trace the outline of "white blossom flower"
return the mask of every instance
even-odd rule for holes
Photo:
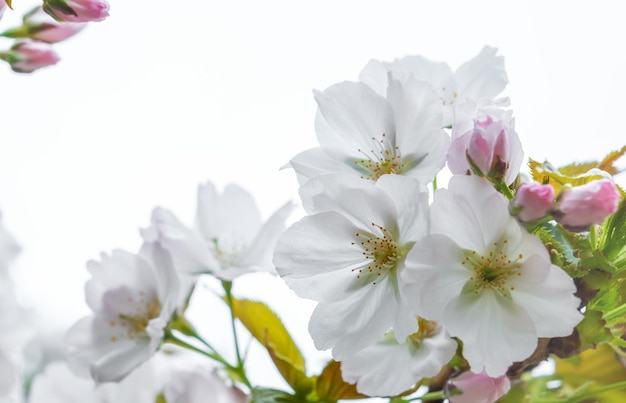
[[[419,331],[407,337],[403,343],[398,342],[391,331],[375,344],[343,359],[341,363],[342,376],[346,382],[357,384],[357,391],[370,396],[394,396],[410,389],[420,379],[436,375],[444,365],[448,363],[455,353],[457,344],[447,333],[443,328],[435,323],[420,319]]]
[[[394,72],[414,75],[417,80],[427,82],[437,91],[440,101],[444,106],[444,125],[447,126],[453,123],[454,117],[454,108],[463,105],[468,99],[483,102],[492,100],[503,91],[509,81],[504,66],[504,58],[496,55],[497,49],[486,45],[478,55],[463,64],[454,73],[447,63],[432,61],[422,56],[417,55],[409,56],[389,62],[383,62],[376,60],[371,60],[360,73],[359,79],[380,94],[384,94],[386,90],[388,72]],[[498,99],[495,103],[501,103]]]
[[[427,233],[426,211],[428,207],[428,194],[415,179],[394,175],[385,175],[376,182],[364,181],[355,176],[343,174],[317,176],[301,186],[300,193],[304,207],[309,214],[291,227],[280,237],[275,250],[274,261],[278,272],[299,297],[313,299],[319,302],[310,319],[309,330],[318,349],[332,349],[333,357],[340,359],[376,342],[393,326],[396,339],[402,343],[407,336],[417,331],[417,324],[400,289],[398,275],[404,268],[404,258],[416,241]]]
[[[262,223],[260,213],[251,194],[237,185],[228,185],[221,196],[212,183],[208,182],[198,188],[196,221],[193,229],[187,227],[171,212],[164,208],[158,207],[153,210],[151,226],[141,231],[146,242],[158,242],[172,254],[178,271],[189,274],[210,273],[224,280],[231,280],[237,276],[252,271],[274,272],[271,262],[272,252],[277,239],[285,228],[285,221],[293,209],[292,203],[288,202],[277,210],[266,222]]]
[[[192,371],[181,371],[174,373],[172,380],[164,387],[164,397],[168,403],[203,403],[207,402],[218,403],[247,403],[251,399],[239,389],[233,386],[228,386],[223,378],[218,375],[215,371],[210,371],[205,368],[198,368]]]
[[[304,151],[293,158],[289,165],[296,171],[300,184],[317,175],[336,172],[345,172],[374,181],[386,174],[399,174],[413,177],[424,183],[430,182],[444,165],[449,139],[448,135],[441,129],[443,122],[442,108],[437,95],[429,85],[418,81],[412,76],[401,80],[391,74],[383,93],[379,94],[363,83],[346,81],[332,86],[322,92],[316,91],[315,95],[319,110],[316,117],[316,130],[320,147]]]
[[[90,374],[97,383],[119,381],[154,354],[162,341],[164,330],[177,306],[179,299],[179,282],[168,252],[157,245],[144,244],[140,253],[136,255],[122,250],[114,250],[111,255],[102,255],[101,262],[90,261],[87,266],[93,277],[86,284],[86,300],[93,314],[80,320],[69,329],[66,336],[66,356],[71,369],[79,375],[86,376]]]
[[[409,253],[406,259],[406,268],[402,274],[405,293],[416,313],[425,318],[441,323],[451,335],[463,340],[463,354],[470,364],[472,371],[478,373],[484,370],[491,378],[503,375],[512,363],[526,359],[536,348],[538,337],[557,337],[570,335],[582,316],[578,311],[579,299],[573,295],[576,289],[572,279],[559,267],[551,264],[550,257],[543,243],[535,236],[529,233],[509,214],[507,201],[486,182],[472,176],[453,176],[447,189],[437,190],[431,209],[431,234],[420,241]]]
[[[108,383],[97,385],[93,380],[79,377],[70,370],[66,362],[60,361],[55,361],[48,364],[42,373],[35,376],[29,394],[29,403],[154,403],[157,395],[157,387],[152,369],[147,362],[122,381],[118,383]]]

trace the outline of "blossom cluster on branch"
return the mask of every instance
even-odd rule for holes
[[[320,146],[298,153],[284,167],[294,170],[305,215],[286,229],[294,205],[288,202],[263,222],[252,195],[235,184],[220,192],[210,181],[198,187],[195,221],[190,226],[165,207],[154,208],[149,225],[140,230],[143,243],[138,251],[115,250],[87,264],[91,279],[85,284],[86,303],[93,312],[73,325],[64,337],[65,359],[32,374],[25,392],[27,402],[112,402],[335,403],[342,400],[381,397],[392,403],[447,400],[453,403],[625,401],[626,397],[626,204],[623,190],[615,184],[616,163],[626,152],[626,146],[600,160],[558,166],[529,159],[529,175],[521,173],[524,155],[508,98],[499,97],[508,83],[503,60],[495,48],[488,47],[454,71],[447,64],[412,55],[392,62],[369,61],[356,82],[345,81],[313,93],[318,106],[315,127]],[[299,297],[317,301],[308,329],[316,348],[331,351],[332,358],[320,373],[311,374],[297,345],[277,315],[263,302],[240,298],[233,291],[239,277],[256,271],[278,275]],[[218,302],[228,309],[231,322],[211,329],[232,332],[234,357],[224,355],[186,314],[203,277],[219,285]],[[259,386],[247,371],[242,337],[262,344],[290,391]],[[9,356],[0,337],[0,373],[8,374],[0,384],[0,397],[16,389],[18,361]],[[10,261],[19,249],[11,237],[0,232],[0,263]],[[555,370],[544,376],[531,371],[549,358]],[[451,177],[442,188],[440,172],[447,166]],[[190,352],[204,360],[186,364]],[[250,334],[242,336],[238,321]]]
[[[44,0],[42,4],[25,13],[23,17],[22,25],[4,30],[0,33],[0,37],[15,39],[13,44],[8,50],[0,50],[0,59],[8,63],[13,71],[23,73],[31,73],[41,68],[56,64],[60,59],[52,45],[58,42],[66,40],[84,29],[89,22],[102,21],[109,15],[109,3],[105,0]],[[0,0],[0,21],[6,9],[12,7],[12,0]]]

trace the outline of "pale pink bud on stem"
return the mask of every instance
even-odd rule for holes
[[[448,398],[451,403],[493,403],[508,392],[511,386],[509,380],[505,375],[495,378],[490,377],[484,372],[477,374],[470,371],[467,371],[449,381],[448,387],[452,386],[455,389],[462,392],[461,394],[451,394]]]
[[[511,205],[511,213],[517,217],[521,221],[527,223],[534,222],[547,216],[551,211],[553,207],[555,198],[555,192],[553,187],[548,184],[541,184],[537,182],[522,183],[515,193],[515,197]]]
[[[38,6],[23,16],[23,24],[18,27],[9,29],[1,33],[0,36],[11,38],[28,38],[49,43],[55,43],[66,39],[74,35],[83,29],[88,24],[80,23],[58,22],[42,10],[41,6]]]
[[[601,224],[609,216],[617,211],[618,206],[620,199],[620,195],[614,182],[610,179],[598,179],[580,186],[574,187],[563,188],[557,200],[557,205],[553,214],[556,220],[570,231],[579,232],[588,230],[590,225],[597,224]]]
[[[58,21],[73,22],[80,22],[103,21],[109,14],[109,3],[105,0],[44,0],[43,9],[50,15]]]
[[[8,62],[14,71],[24,73],[30,73],[38,69],[55,64],[60,60],[56,53],[49,44],[41,42],[29,41],[23,41],[17,43],[6,52],[0,52],[0,59]]]
[[[487,177],[493,184],[505,182],[508,186],[514,181],[519,171],[523,154],[519,138],[515,131],[504,122],[489,116],[474,120],[474,128],[454,138],[451,144],[448,154],[448,165],[453,174],[468,174],[473,173],[482,177]]]

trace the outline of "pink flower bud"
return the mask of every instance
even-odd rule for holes
[[[580,186],[575,187],[568,189],[564,188],[558,198],[554,218],[566,228],[572,231],[578,232],[587,230],[591,224],[601,224],[606,218],[617,210],[620,199],[620,195],[614,183],[611,179],[598,179]]]
[[[43,9],[50,15],[58,21],[73,22],[80,22],[103,21],[109,14],[109,3],[105,0],[44,0]]]
[[[55,43],[66,39],[74,35],[83,29],[88,24],[82,23],[74,23],[58,22],[42,10],[42,6],[38,6],[25,15],[21,26],[4,31],[1,36],[12,38],[28,38],[49,43]]]
[[[519,171],[523,155],[520,140],[515,131],[503,121],[495,119],[491,115],[474,120],[472,129],[454,138],[451,144],[448,154],[448,165],[453,174],[462,174],[473,173],[481,176],[485,176],[494,181],[505,181],[508,186],[514,181]]]
[[[555,196],[554,188],[548,184],[544,185],[537,182],[522,183],[517,190],[513,202],[513,210],[519,210],[516,214],[517,218],[523,222],[531,222],[546,217],[553,207]]]
[[[451,403],[493,403],[501,397],[505,395],[510,389],[510,381],[505,375],[495,378],[491,378],[483,372],[479,374],[467,371],[450,381],[453,387],[461,391],[461,395],[452,395],[448,398]]]
[[[28,41],[17,42],[7,53],[0,54],[0,58],[9,62],[13,70],[17,72],[29,73],[41,68],[55,64],[60,60],[58,56],[51,45],[42,42]]]

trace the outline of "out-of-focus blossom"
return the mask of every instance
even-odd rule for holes
[[[493,403],[506,394],[510,389],[510,381],[506,375],[499,376],[494,378],[489,376],[485,373],[474,373],[470,371],[466,371],[456,377],[451,379],[448,388],[452,387],[462,392],[462,394],[453,394],[448,397],[451,403]]]
[[[48,364],[43,372],[35,376],[32,384],[28,402],[33,403],[154,403],[156,398],[158,386],[156,385],[152,369],[148,363],[144,364],[125,379],[118,383],[108,383],[97,385],[93,380],[80,377],[70,371],[66,363],[62,361],[56,361]]]
[[[555,194],[554,188],[548,184],[541,184],[537,182],[528,182],[520,185],[516,191],[514,199],[512,203],[511,211],[520,221],[528,223],[538,220],[547,216],[554,206]]]
[[[228,386],[222,378],[214,371],[210,371],[205,368],[198,368],[192,371],[182,371],[174,373],[172,379],[164,388],[164,397],[168,403],[204,403],[208,402],[217,403],[248,403],[250,398],[239,389],[233,386]]]
[[[486,45],[478,55],[463,64],[454,72],[447,63],[435,62],[419,55],[409,56],[389,62],[371,60],[361,72],[359,78],[378,93],[384,96],[387,88],[388,72],[398,72],[407,75],[414,75],[417,80],[427,82],[437,93],[441,103],[444,107],[443,125],[447,126],[452,124],[454,120],[455,109],[469,100],[482,102],[490,101],[504,90],[507,84],[508,80],[504,66],[504,58],[496,55],[497,49]]]
[[[41,68],[56,64],[60,59],[50,44],[36,41],[25,40],[18,42],[7,51],[0,53],[0,59],[9,63],[13,71],[23,73],[30,73]]]
[[[397,395],[413,387],[420,379],[436,375],[441,369],[454,355],[458,345],[447,333],[443,328],[435,323],[420,319],[419,331],[411,335],[402,343],[398,343],[391,331],[377,343],[345,358],[341,363],[342,378],[347,382],[357,384],[357,391],[370,396],[392,396]]]
[[[620,199],[620,195],[613,180],[609,179],[598,179],[580,186],[568,188],[563,188],[557,200],[554,216],[556,220],[569,230],[578,232],[588,230],[590,225],[595,224],[601,224],[606,218],[617,210]]]
[[[180,299],[180,290],[179,281],[168,253],[158,245],[145,244],[138,255],[116,249],[111,255],[102,255],[101,262],[90,261],[87,266],[93,277],[85,285],[87,305],[93,310],[93,314],[80,320],[69,329],[66,336],[66,356],[71,369],[80,376],[91,376],[97,383],[121,380],[155,353],[163,338],[164,331]]]
[[[48,43],[54,43],[62,41],[74,35],[83,29],[88,24],[80,23],[73,23],[59,22],[54,19],[44,12],[41,6],[37,6],[28,13],[24,15],[23,22],[21,26],[3,31],[1,36],[12,38],[28,38]]]
[[[15,259],[21,250],[20,246],[12,235],[4,227],[2,223],[2,215],[0,212],[0,282],[2,282],[7,275],[9,266]],[[0,288],[2,288],[1,284]]]
[[[43,5],[43,9],[50,15],[58,21],[71,22],[80,22],[103,21],[109,14],[109,3],[105,0],[44,0]]]
[[[448,166],[453,174],[463,175],[473,173],[479,176],[484,176],[495,182],[504,181],[508,186],[514,181],[519,171],[523,157],[521,141],[511,125],[512,122],[497,120],[490,116],[486,116],[475,120],[472,129],[464,133],[459,133],[453,129],[453,139],[448,152]]]
[[[445,164],[445,155],[449,145],[449,137],[442,128],[442,109],[435,92],[428,84],[418,81],[411,76],[403,80],[391,75],[383,95],[377,93],[365,84],[356,82],[343,82],[332,86],[322,92],[316,91],[315,96],[318,106],[316,121],[316,132],[320,147],[307,150],[295,156],[289,164],[296,172],[300,183],[321,174],[343,172],[374,181],[387,174],[395,174],[413,177],[425,184],[431,181]]]
[[[310,319],[309,329],[317,349],[332,349],[333,356],[339,360],[375,343],[392,327],[397,341],[402,344],[408,336],[417,331],[417,323],[400,288],[400,274],[404,269],[405,256],[417,241],[427,233],[428,192],[417,180],[398,175],[385,175],[376,182],[366,181],[349,174],[328,174],[311,179],[299,188],[303,206],[309,215],[293,225],[279,238],[273,259],[278,272],[288,285],[301,297],[319,301]]]
[[[559,267],[552,264],[546,247],[537,237],[527,232],[509,212],[507,199],[488,183],[472,176],[454,176],[449,183],[449,189],[437,189],[431,208],[431,233],[412,248],[406,258],[406,268],[401,274],[405,294],[416,314],[439,323],[454,337],[458,337],[463,343],[463,354],[474,372],[484,372],[493,377],[503,375],[513,362],[525,360],[535,350],[539,337],[561,337],[570,335],[582,317],[577,308],[580,301],[574,294],[576,288],[572,279]]]
[[[191,274],[210,273],[224,280],[230,280],[242,274],[255,271],[274,272],[271,258],[276,241],[285,228],[285,221],[293,209],[292,203],[288,202],[277,210],[266,222],[262,223],[261,215],[251,194],[237,185],[228,185],[220,196],[214,185],[209,182],[198,187],[195,229],[191,229],[182,224],[174,214],[166,209],[158,207],[153,210],[151,227],[141,231],[145,242],[157,242],[172,253],[176,268],[181,272]]]
[[[1,1],[0,2],[0,19],[2,18],[5,11],[7,7],[7,5],[5,1],[3,0]]]

